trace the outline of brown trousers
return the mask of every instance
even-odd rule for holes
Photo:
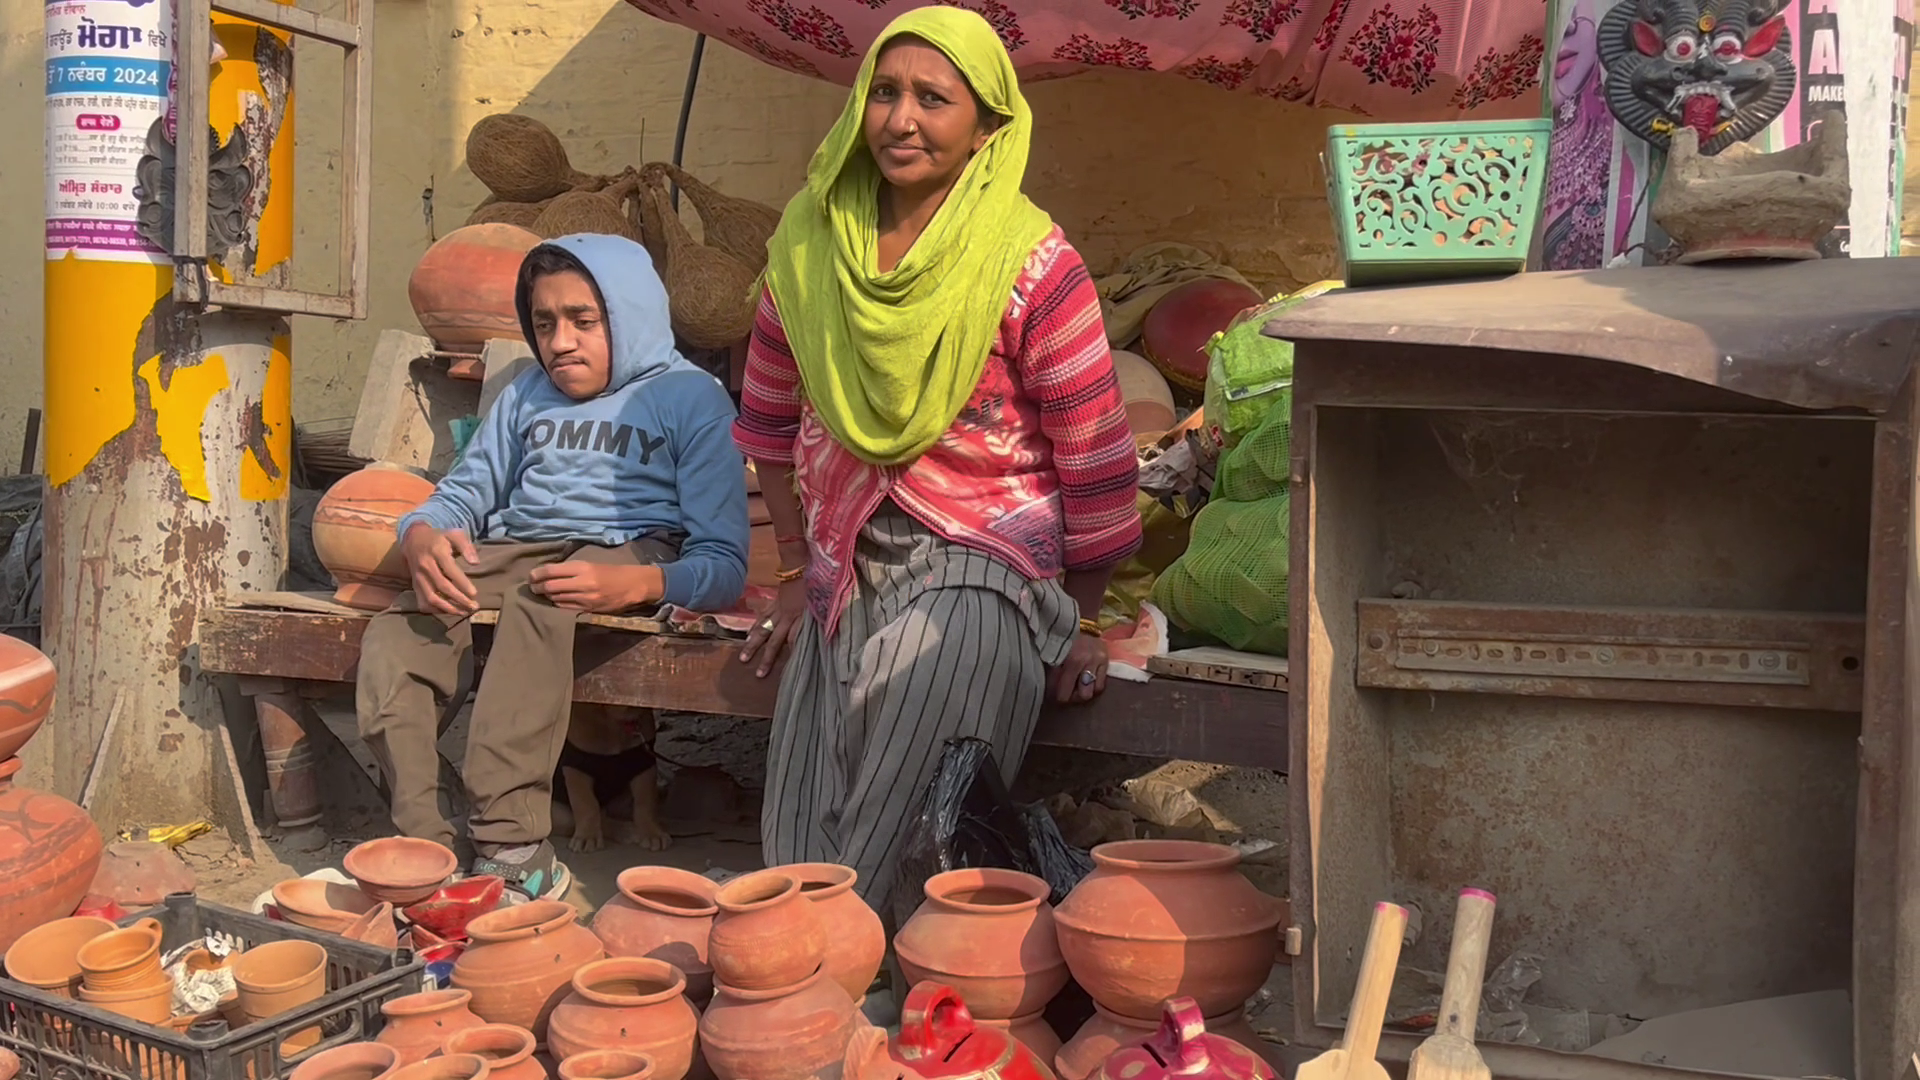
[[[544,841],[551,832],[551,779],[565,743],[572,700],[574,635],[579,612],[558,608],[531,590],[527,578],[535,567],[570,559],[606,565],[641,565],[672,561],[676,552],[662,541],[643,538],[615,548],[570,541],[538,543],[488,542],[477,545],[479,565],[463,568],[478,591],[478,606],[501,612],[473,708],[462,774],[472,802],[468,833],[474,842],[488,850]],[[469,617],[423,613],[410,590],[372,619],[362,639],[356,698],[359,731],[381,769],[389,790],[393,823],[402,834],[453,846],[454,829],[440,812],[438,739],[461,705],[472,679],[472,637]]]

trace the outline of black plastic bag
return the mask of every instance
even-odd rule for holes
[[[936,874],[959,868],[1000,867],[1034,874],[1048,881],[1056,904],[1093,867],[1089,858],[1066,843],[1042,806],[1022,808],[1010,798],[989,743],[973,737],[948,739],[933,779],[903,838],[891,900],[896,926],[903,925],[923,899],[924,882]]]

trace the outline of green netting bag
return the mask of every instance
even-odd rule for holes
[[[1272,409],[1285,398],[1293,382],[1294,347],[1291,342],[1267,337],[1262,330],[1275,315],[1307,299],[1341,287],[1338,281],[1321,281],[1290,294],[1279,295],[1264,305],[1241,313],[1226,330],[1216,334],[1208,343],[1209,365],[1203,401],[1205,419],[1221,429],[1229,448],[1261,424]]]

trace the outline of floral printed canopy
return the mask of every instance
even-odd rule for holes
[[[1385,120],[1408,121],[1455,117],[1511,118],[1542,115],[1539,88],[1546,0],[938,0],[977,11],[996,28],[1024,80],[1054,78],[1103,67],[1170,72],[1219,86],[1286,101],[1334,107]],[[717,38],[782,69],[850,86],[865,49],[893,17],[925,0],[628,0],[643,12]]]

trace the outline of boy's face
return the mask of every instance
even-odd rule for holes
[[[591,399],[606,389],[610,380],[610,344],[606,319],[589,278],[575,270],[544,275],[533,281],[530,296],[533,326],[540,358],[552,382],[566,395],[577,400]]]

